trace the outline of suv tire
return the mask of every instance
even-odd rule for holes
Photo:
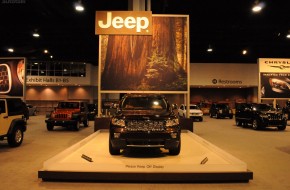
[[[242,126],[242,123],[238,120],[236,120],[236,126]]]
[[[12,134],[9,134],[7,138],[9,146],[13,147],[17,147],[20,146],[23,140],[24,133],[23,132],[19,126],[15,126],[11,133]]]
[[[50,131],[52,131],[54,127],[54,125],[53,124],[49,124],[48,122],[47,126],[47,130]]]
[[[181,147],[181,142],[180,142],[178,147],[176,148],[169,149],[169,154],[172,155],[178,155],[180,153]]]
[[[286,129],[286,125],[282,125],[277,127],[279,131],[280,130],[285,130]]]
[[[83,121],[83,123],[84,127],[88,127],[89,126],[89,122],[88,117],[87,119]]]
[[[75,131],[79,131],[80,127],[80,123],[81,122],[77,121],[74,127]]]
[[[111,155],[120,155],[120,149],[114,148],[113,147],[110,141],[112,140],[109,140],[109,151]]]
[[[258,122],[255,118],[252,122],[252,128],[255,130],[261,129],[260,128],[258,124]]]

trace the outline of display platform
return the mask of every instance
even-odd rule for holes
[[[43,163],[43,168],[38,173],[38,177],[45,181],[88,181],[111,182],[247,182],[253,178],[253,173],[247,168],[247,164],[238,159],[207,141],[187,130],[183,130],[181,136],[182,141],[180,154],[176,156],[169,155],[165,149],[129,149],[125,151],[121,155],[115,156],[110,155],[108,147],[109,139],[109,131],[104,129],[97,131],[91,135],[48,160]]]

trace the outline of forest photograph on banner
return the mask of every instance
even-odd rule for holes
[[[146,35],[142,36],[138,35],[101,35],[100,40],[100,46],[101,90],[106,91],[114,90],[123,91],[188,91],[189,56],[189,39],[188,16],[167,16],[153,16],[152,19],[152,26],[153,30],[152,35]]]

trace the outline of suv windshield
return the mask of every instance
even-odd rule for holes
[[[190,109],[201,109],[196,105],[190,105]],[[185,107],[186,109],[186,106]]]
[[[159,97],[128,97],[122,102],[121,107],[121,109],[126,110],[158,110],[167,109],[167,105],[164,99]]]
[[[61,102],[58,104],[58,108],[62,108],[60,109],[66,108],[71,109],[75,109],[79,108],[79,102]]]
[[[255,110],[259,111],[263,111],[276,110],[274,108],[269,105],[265,104],[256,104],[258,105],[254,105],[253,108]]]
[[[217,104],[217,107],[221,109],[228,109],[230,107],[226,104]]]

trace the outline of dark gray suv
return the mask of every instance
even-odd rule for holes
[[[278,110],[274,108],[270,105],[262,103],[251,103],[249,104],[245,103],[240,105],[239,106],[236,110],[235,119],[237,127],[238,126],[244,126],[251,125],[253,129],[257,130],[259,129],[263,129],[267,127],[277,127],[279,131],[280,130],[285,130],[287,125],[287,119],[285,114],[280,110]]]
[[[213,103],[210,108],[209,113],[209,114],[211,118],[214,117],[218,119],[221,118],[227,118],[232,119],[233,117],[233,112],[231,108],[230,108],[228,104],[224,103]]]

